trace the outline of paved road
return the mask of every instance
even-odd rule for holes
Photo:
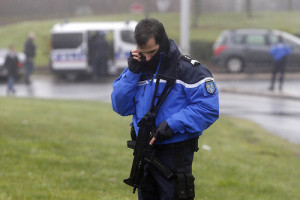
[[[113,78],[108,78],[102,81],[86,81],[72,82],[57,80],[50,76],[33,76],[32,78],[33,80],[31,85],[26,85],[22,83],[17,83],[15,87],[16,89],[16,97],[31,97],[51,99],[89,100],[98,101],[110,102],[110,95],[112,91],[112,86]],[[6,96],[6,85],[2,83],[0,86],[0,96]]]
[[[235,94],[220,92],[220,113],[224,115],[247,119],[255,122],[270,132],[283,138],[293,143],[300,144],[300,101],[283,98],[272,98],[263,96],[259,97],[260,96],[247,95]]]
[[[259,76],[254,78],[244,77],[243,75],[231,76],[221,75],[215,75],[216,82],[220,91],[220,114],[252,120],[271,132],[294,143],[300,144],[300,83],[296,76],[287,80],[283,92],[275,91],[271,92],[267,90],[269,84],[269,80]],[[89,81],[73,82],[57,81],[49,76],[33,76],[33,85],[29,86],[21,83],[16,84],[17,93],[16,97],[30,97],[60,99],[94,100],[99,101],[110,102],[110,96],[112,89],[113,76],[101,81]],[[6,84],[2,83],[0,86],[0,96],[6,96]]]
[[[257,123],[270,132],[296,144],[300,144],[300,74],[295,73],[286,75],[286,79],[283,91],[275,90],[270,92],[268,89],[270,82],[269,80],[270,76],[269,74],[242,74],[231,76],[224,74],[216,74],[215,77],[220,93],[220,110],[221,114],[248,119]]]

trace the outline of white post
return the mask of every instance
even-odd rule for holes
[[[242,1],[244,0],[235,0],[235,12],[242,12],[243,8],[243,2]]]
[[[185,54],[189,55],[190,47],[190,43],[189,45],[190,39],[190,20],[191,4],[191,0],[181,0],[180,9],[180,45],[182,53]]]

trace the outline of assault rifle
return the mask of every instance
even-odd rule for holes
[[[133,153],[134,157],[130,174],[129,178],[122,180],[127,184],[133,187],[133,193],[135,193],[136,188],[140,188],[144,177],[144,166],[146,161],[151,163],[161,171],[168,180],[174,175],[172,171],[166,166],[157,158],[154,156],[155,150],[149,144],[155,129],[154,117],[152,113],[148,113],[138,122],[139,130],[138,136],[136,141],[128,141],[127,145],[130,149],[134,147],[134,151]]]
[[[152,164],[160,170],[167,179],[169,179],[174,175],[172,171],[166,166],[157,158],[155,156],[155,150],[149,143],[152,138],[155,131],[155,117],[158,110],[166,98],[173,87],[175,82],[167,82],[167,83],[161,95],[158,100],[157,105],[154,104],[159,82],[159,78],[156,83],[155,89],[152,100],[151,106],[149,110],[142,119],[138,123],[139,130],[137,139],[132,132],[134,130],[132,125],[131,133],[132,141],[128,141],[127,144],[128,147],[134,149],[133,153],[134,157],[130,174],[129,178],[123,180],[123,182],[133,187],[133,192],[135,194],[136,188],[140,188],[144,177],[144,166],[146,161]]]

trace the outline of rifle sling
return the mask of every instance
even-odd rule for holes
[[[155,117],[159,109],[167,97],[174,86],[175,85],[175,81],[173,81],[167,80],[166,84],[160,96],[157,96],[156,96],[160,80],[160,78],[157,78],[155,86],[155,89],[153,95],[151,104],[150,111],[153,115]],[[158,99],[156,105],[154,105],[155,103],[155,99],[158,97]]]

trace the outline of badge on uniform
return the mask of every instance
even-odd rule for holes
[[[182,58],[187,61],[191,63],[191,64],[195,66],[202,63],[198,62],[200,61],[194,60],[190,57],[187,55],[182,55]]]
[[[206,91],[210,94],[214,94],[214,93],[216,90],[215,86],[213,81],[207,81],[206,83],[205,81],[205,85]]]

